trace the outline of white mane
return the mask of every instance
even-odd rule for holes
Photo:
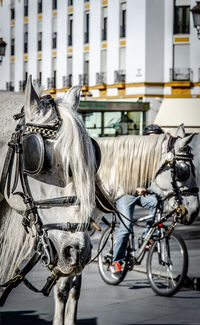
[[[153,179],[160,163],[162,148],[162,143],[166,136],[165,135],[145,136],[133,136],[123,136],[107,138],[96,138],[96,140],[100,146],[102,159],[98,175],[101,182],[106,188],[113,199],[120,193],[135,194],[136,188],[140,186],[148,187]]]

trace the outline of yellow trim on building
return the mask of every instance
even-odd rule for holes
[[[89,49],[89,45],[85,45],[84,47],[84,51],[89,51],[90,47]]]
[[[102,6],[109,4],[108,3],[108,1],[106,0],[102,0]]]
[[[170,81],[172,82],[164,83],[165,86],[174,87],[191,87],[192,83],[191,81]]]
[[[28,21],[28,17],[24,17],[24,23],[27,23]]]
[[[107,43],[102,43],[101,47],[103,48],[107,48]]]
[[[15,25],[15,20],[11,20],[11,25]]]
[[[73,49],[72,48],[68,48],[67,52],[70,53],[74,52],[73,51]]]
[[[15,62],[15,57],[11,57],[11,62]]]
[[[27,61],[28,59],[28,55],[24,55],[24,60]]]
[[[38,59],[40,59],[42,58],[42,53],[38,53],[38,57],[37,55]]]
[[[126,44],[126,40],[121,40],[120,42],[120,46],[125,46]]]
[[[84,9],[90,9],[90,5],[91,4],[87,3],[84,5]]]
[[[39,14],[38,16],[38,20],[41,20],[42,18],[42,14]]]
[[[174,42],[189,42],[190,40],[190,38],[188,37],[174,37]]]
[[[57,51],[55,50],[52,51],[52,56],[56,56],[57,55]]]
[[[57,15],[57,11],[53,11],[52,14],[52,16],[56,17]]]
[[[68,13],[73,13],[73,7],[68,7]]]

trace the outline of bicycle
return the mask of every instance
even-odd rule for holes
[[[115,214],[114,213],[110,224],[107,220],[107,228],[103,231],[98,248],[98,266],[100,274],[104,282],[110,285],[117,285],[123,281],[128,271],[133,269],[135,266],[140,265],[147,253],[146,267],[147,277],[152,290],[158,295],[170,297],[179,291],[182,286],[188,270],[188,255],[186,246],[181,236],[174,232],[172,232],[174,226],[170,228],[162,223],[170,216],[162,217],[161,210],[157,209],[154,222],[150,227],[143,239],[141,233],[136,243],[135,235],[136,231],[130,235],[125,259],[122,265],[122,277],[119,279],[113,279],[110,269],[113,261],[113,251],[115,242],[115,238],[119,225]],[[153,216],[149,216],[141,217],[137,220],[133,223],[139,227],[142,222],[147,221]],[[135,245],[135,249],[133,251],[133,245]]]

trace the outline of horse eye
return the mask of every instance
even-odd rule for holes
[[[181,181],[185,181],[189,178],[190,174],[190,169],[189,165],[183,162],[180,162],[176,164],[176,176],[177,180]]]

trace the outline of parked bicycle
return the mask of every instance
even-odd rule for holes
[[[178,292],[182,286],[188,270],[188,255],[186,246],[182,238],[176,232],[172,232],[175,226],[175,220],[171,226],[167,226],[162,223],[170,216],[162,217],[161,209],[157,209],[154,222],[144,237],[143,236],[144,224],[142,227],[142,223],[148,221],[153,215],[138,218],[140,219],[134,221],[134,234],[130,233],[126,256],[122,266],[122,275],[120,279],[114,279],[111,274],[110,268],[113,261],[113,252],[115,241],[115,239],[119,225],[116,215],[113,214],[111,224],[106,220],[107,226],[103,232],[99,243],[98,252],[98,266],[101,277],[108,285],[117,285],[123,281],[128,271],[133,270],[134,267],[140,265],[146,255],[146,270],[149,283],[155,293],[161,296],[171,296]],[[139,236],[136,240],[136,236],[139,232]]]

